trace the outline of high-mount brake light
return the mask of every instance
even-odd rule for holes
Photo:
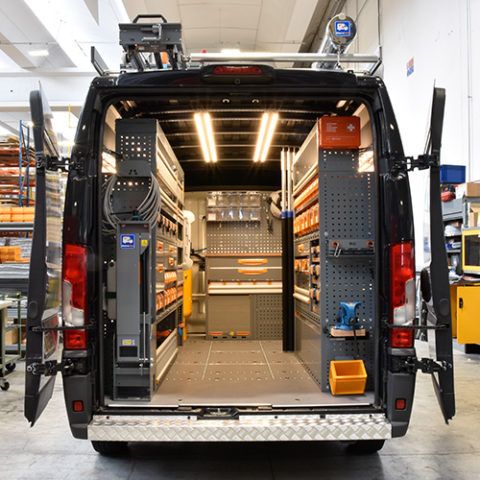
[[[415,315],[415,268],[414,247],[413,242],[409,241],[395,244],[390,247],[390,300],[391,304],[390,315],[390,322],[392,326],[390,333],[390,346],[396,348],[409,348],[413,347],[414,333],[414,329],[405,327],[412,325]]]
[[[86,349],[87,345],[87,336],[86,331],[82,328],[85,326],[87,299],[87,252],[86,248],[78,245],[70,244],[64,244],[63,273],[63,321],[65,326],[70,327],[78,327],[78,329],[68,329],[64,331],[64,348],[73,350]]]
[[[260,66],[251,65],[245,66],[238,66],[220,65],[214,67],[212,73],[215,75],[263,75],[264,72]]]

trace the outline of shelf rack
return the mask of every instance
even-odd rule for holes
[[[32,205],[33,201],[32,195],[35,184],[35,160],[34,151],[31,145],[31,138],[30,127],[24,122],[20,120],[19,127],[19,140],[9,139],[8,141],[0,143],[0,202],[5,205],[16,206],[28,206]]]

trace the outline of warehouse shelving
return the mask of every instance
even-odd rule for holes
[[[20,121],[19,126],[19,140],[11,139],[0,143],[0,207],[3,208],[0,224],[0,240],[2,245],[16,245],[21,247],[21,256],[24,260],[29,257],[29,240],[32,235],[34,224],[27,215],[33,215],[32,209],[34,202],[33,198],[35,186],[35,157],[30,126],[26,122]],[[26,313],[26,297],[28,289],[29,269],[28,263],[14,261],[0,264],[0,294],[13,304],[8,310],[9,322],[9,329],[18,329],[17,341],[10,345],[2,344],[3,351],[20,355],[24,349],[22,343],[22,334]],[[24,207],[31,207],[27,214]],[[21,221],[23,219],[30,221]]]

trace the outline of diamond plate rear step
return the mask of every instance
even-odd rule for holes
[[[335,414],[322,418],[318,415],[242,415],[236,420],[199,420],[195,417],[179,416],[147,416],[95,415],[88,427],[88,439],[98,441],[125,441],[140,442],[144,441],[161,442],[166,441],[170,442],[255,441],[329,441],[387,439],[391,438],[391,425],[383,414]]]

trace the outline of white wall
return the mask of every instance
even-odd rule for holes
[[[353,47],[357,52],[370,53],[377,51],[379,42],[382,46],[383,66],[383,76],[389,92],[396,115],[406,155],[417,155],[423,152],[429,118],[433,85],[446,88],[447,94],[442,151],[442,163],[466,165],[468,178],[473,179],[480,178],[480,161],[473,161],[480,152],[480,135],[475,135],[475,126],[480,126],[480,31],[472,28],[470,43],[468,21],[475,26],[475,19],[480,20],[480,0],[348,0],[344,11],[357,21],[358,39]],[[415,213],[415,221],[417,240],[417,259],[421,262],[423,219],[426,177],[423,171],[411,175],[412,195]],[[414,57],[414,73],[407,77],[407,62]],[[469,92],[469,65],[471,69],[471,88]],[[473,48],[469,56],[469,44]],[[380,23],[380,36],[377,30]]]

